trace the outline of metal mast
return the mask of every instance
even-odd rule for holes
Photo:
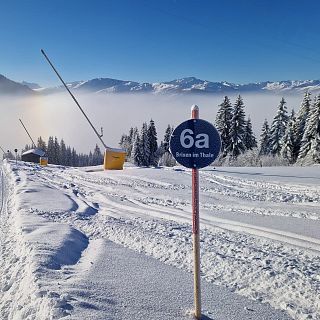
[[[74,101],[77,105],[80,110],[85,117],[88,122],[103,145],[105,148],[106,149],[110,149],[104,142],[102,138],[102,134],[99,134],[95,127],[93,125],[75,97],[70,90],[58,72],[46,54],[43,49],[41,49],[41,53],[43,54],[47,61],[50,65],[62,83],[67,91],[68,91]]]
[[[33,147],[36,148],[36,143],[35,145],[34,141],[26,128],[21,119],[18,120],[21,122],[21,123],[24,129],[31,140],[32,142]]]

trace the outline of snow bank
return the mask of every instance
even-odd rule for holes
[[[69,197],[43,184],[33,177],[33,170],[25,172],[7,163],[4,165],[7,183],[10,187],[9,194],[9,201],[6,210],[6,226],[11,229],[6,230],[7,240],[1,256],[2,263],[1,274],[3,285],[3,295],[1,299],[0,308],[3,319],[13,319],[34,320],[55,319],[67,314],[65,299],[52,291],[48,285],[55,276],[54,273],[59,271],[63,266],[77,263],[83,250],[88,246],[88,240],[85,235],[68,224],[60,223],[54,223],[36,214],[46,211],[56,214],[74,210],[77,206]],[[35,165],[34,170],[42,170]]]

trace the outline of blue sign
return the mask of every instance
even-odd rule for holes
[[[219,155],[221,147],[221,141],[219,133],[211,123],[201,119],[190,119],[180,124],[173,132],[170,139],[170,151],[178,163],[187,168],[202,168],[211,164]]]

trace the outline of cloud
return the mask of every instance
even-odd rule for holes
[[[193,104],[197,104],[200,109],[200,118],[214,123],[218,106],[223,100],[223,95],[206,96],[196,95],[178,95],[174,96],[145,94],[120,94],[100,95],[91,94],[87,95],[77,95],[77,99],[98,131],[103,127],[104,131],[104,140],[107,145],[113,147],[118,147],[118,143],[122,134],[128,132],[130,128],[136,126],[140,129],[143,122],[149,122],[151,118],[155,121],[159,141],[163,139],[164,131],[168,124],[176,126],[190,117],[190,109]],[[65,139],[66,144],[76,148],[80,152],[88,152],[93,149],[96,143],[100,143],[93,131],[71,98],[67,93],[62,93],[25,99],[12,97],[0,98],[1,117],[0,122],[1,129],[0,144],[4,149],[24,148],[25,144],[30,144],[30,140],[18,121],[20,117],[23,121],[34,140],[41,135],[46,141],[50,135]],[[259,136],[261,127],[265,117],[271,123],[280,100],[282,96],[257,94],[243,94],[246,116],[250,115],[255,133]],[[285,97],[289,113],[293,107],[297,111],[302,100],[302,96]],[[229,95],[230,100],[234,103],[236,95]]]

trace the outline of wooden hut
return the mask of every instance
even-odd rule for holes
[[[31,162],[39,164],[40,162],[40,158],[45,156],[45,152],[41,149],[39,148],[36,148],[25,151],[21,156],[21,160],[27,162]]]

